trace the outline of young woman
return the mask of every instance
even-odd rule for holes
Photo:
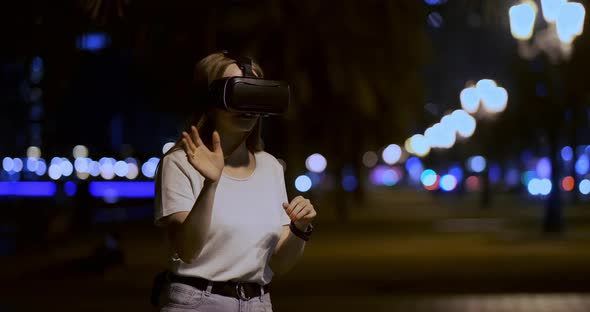
[[[272,311],[268,286],[274,273],[282,273],[291,268],[302,254],[312,228],[311,223],[317,213],[308,199],[298,196],[288,203],[282,166],[273,156],[263,150],[260,135],[260,116],[235,113],[213,107],[201,106],[187,129],[177,143],[161,160],[156,182],[156,224],[166,228],[170,249],[169,272],[159,300],[160,311]],[[208,84],[216,79],[243,75],[240,63],[223,53],[214,53],[199,61],[195,70],[196,84]],[[262,71],[255,62],[250,65],[255,76],[262,77]]]

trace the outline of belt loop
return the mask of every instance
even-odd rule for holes
[[[210,296],[212,291],[212,288],[213,286],[211,281],[209,281],[206,288],[205,292],[205,296]]]
[[[264,294],[264,289],[263,285],[260,285],[260,294],[259,298],[262,303],[263,298],[262,300],[262,298],[265,293]]]

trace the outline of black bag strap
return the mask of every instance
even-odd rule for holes
[[[228,52],[224,52],[225,56],[236,61],[237,66],[242,70],[244,78],[245,77],[256,77],[254,74],[253,70],[252,59],[241,55],[236,55]]]

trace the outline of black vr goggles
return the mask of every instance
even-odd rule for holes
[[[209,104],[229,111],[249,114],[272,115],[278,115],[286,113],[290,99],[290,88],[287,82],[257,78],[254,74],[252,67],[252,60],[248,58],[225,53],[226,56],[234,60],[243,73],[244,77],[231,77],[215,80],[210,83],[207,92],[206,99]]]

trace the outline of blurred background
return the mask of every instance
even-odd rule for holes
[[[266,150],[282,161],[290,199],[300,194],[311,199],[318,212],[316,232],[299,264],[290,272],[273,280],[273,307],[278,311],[590,311],[590,92],[585,82],[590,68],[590,44],[585,13],[589,1],[443,0],[366,1],[265,0],[197,1],[75,0],[52,2],[33,0],[4,4],[0,20],[3,45],[0,54],[0,208],[0,279],[0,311],[35,311],[42,309],[68,311],[148,311],[152,279],[166,264],[164,233],[153,225],[154,171],[162,155],[176,139],[192,109],[191,80],[195,62],[221,48],[256,58],[268,78],[290,81],[293,101],[286,116],[265,119],[262,127]]]

